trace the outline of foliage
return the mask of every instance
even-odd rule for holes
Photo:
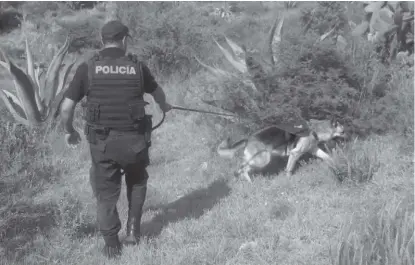
[[[406,52],[413,53],[414,39],[414,6],[413,2],[401,1],[394,2],[382,1],[376,2],[367,2],[363,4],[364,9],[366,13],[364,20],[353,30],[352,34],[355,36],[366,35],[370,41],[382,44],[382,56],[384,60],[391,61],[395,59],[398,52]]]
[[[413,210],[408,207],[402,207],[403,202],[397,204],[394,208],[385,205],[381,211],[374,214],[372,219],[370,220],[357,231],[354,231],[354,226],[350,225],[344,227],[342,239],[338,246],[337,252],[335,256],[332,260],[332,265],[367,265],[371,264],[378,265],[409,265],[414,263],[414,230],[413,221],[414,215]]]
[[[309,8],[302,10],[301,21],[304,28],[304,33],[307,33],[309,30],[317,32],[319,35],[323,35],[326,32],[332,29],[334,30],[334,34],[341,34],[348,30],[348,20],[345,14],[345,7],[344,3],[338,2],[330,2],[325,1],[321,2],[317,2],[317,6],[311,9]]]
[[[260,126],[277,122],[285,122],[291,119],[327,119],[334,116],[346,124],[350,133],[365,136],[371,133],[384,133],[392,130],[398,132],[406,130],[392,117],[410,115],[409,108],[403,113],[398,111],[405,101],[411,98],[413,91],[408,88],[412,85],[407,83],[402,87],[402,81],[393,80],[391,72],[403,66],[397,63],[386,66],[377,60],[377,56],[370,43],[360,43],[352,40],[344,9],[341,3],[319,3],[313,12],[303,12],[299,27],[290,17],[290,31],[286,32],[281,28],[285,27],[284,16],[275,22],[268,36],[262,36],[268,40],[267,50],[270,58],[274,58],[269,65],[257,58],[249,49],[226,40],[231,49],[231,53],[216,42],[225,57],[239,73],[238,75],[201,63],[211,73],[217,77],[220,83],[216,96],[209,92],[210,98],[203,100],[211,105],[235,112]],[[411,122],[405,122],[404,128],[411,126]],[[406,91],[404,96],[396,91]],[[218,90],[228,92],[224,94]]]
[[[0,33],[10,32],[12,30],[19,27],[21,23],[22,16],[20,13],[13,9],[8,8],[10,9],[5,10],[0,5]]]
[[[131,50],[139,55],[142,60],[146,62],[156,76],[170,76],[177,73],[184,80],[190,77],[190,74],[196,73],[200,68],[195,60],[195,56],[209,54],[211,49],[211,44],[205,41],[216,34],[221,34],[216,30],[220,25],[213,25],[213,18],[205,13],[205,8],[196,9],[193,3],[178,3],[156,2],[152,3],[148,2],[127,2],[119,4],[119,11],[118,15],[119,19],[128,25],[131,30],[134,41]],[[213,55],[214,59],[219,57]]]
[[[129,48],[147,62],[156,78],[166,89],[168,100],[173,103],[182,88],[190,92],[183,102],[189,107],[200,104],[200,100],[239,114],[245,119],[235,120],[172,111],[162,128],[154,132],[157,142],[152,153],[153,178],[142,229],[153,238],[143,241],[141,251],[124,256],[125,263],[161,264],[198,263],[226,264],[263,263],[298,264],[306,259],[315,265],[326,261],[329,240],[342,220],[353,212],[365,215],[382,202],[406,193],[413,195],[413,162],[413,69],[394,61],[387,66],[379,62],[374,44],[350,35],[349,23],[343,23],[342,18],[325,12],[325,7],[342,16],[344,10],[341,4],[318,4],[319,14],[305,34],[297,7],[282,15],[277,2],[237,3],[238,11],[233,8],[231,19],[213,15],[210,8],[223,3],[167,2],[127,2],[111,5],[100,3],[92,9],[74,11],[61,2],[24,2],[32,26],[30,36],[15,30],[0,41],[9,58],[20,60],[9,52],[10,46],[22,48],[25,41],[20,36],[27,36],[36,60],[49,61],[49,44],[63,43],[66,34],[77,40],[69,45],[68,52],[76,50],[86,57],[88,52],[100,47],[99,29],[114,13],[131,28],[133,37]],[[96,251],[94,203],[88,183],[88,150],[85,142],[75,150],[65,149],[63,140],[41,144],[40,138],[59,137],[39,128],[31,129],[2,118],[11,115],[8,111],[1,115],[0,183],[1,194],[0,257],[10,256],[10,264],[46,264],[51,260],[59,260],[62,264],[106,263]],[[213,152],[223,133],[221,123],[230,128],[242,125],[246,131],[268,124],[288,121],[297,118],[327,118],[331,116],[341,117],[354,132],[362,135],[395,131],[407,138],[401,143],[399,137],[383,138],[386,148],[379,148],[374,156],[366,140],[334,151],[339,179],[365,181],[374,176],[376,182],[360,187],[335,187],[319,163],[307,165],[296,177],[296,182],[275,177],[258,179],[254,186],[232,181],[199,190],[214,180],[230,177],[229,162],[216,159]],[[337,250],[335,265],[368,264],[413,264],[413,213],[391,213],[375,215],[373,223],[354,234],[345,234]],[[258,246],[251,249],[240,249],[246,239],[253,240]],[[197,60],[216,71],[219,75],[207,74]],[[74,124],[77,129],[82,122],[76,113]],[[405,146],[407,154],[403,157],[398,144]],[[125,204],[122,200],[119,211],[125,213]],[[229,133],[243,135],[238,128]],[[378,169],[378,160],[386,162]],[[210,241],[202,245],[207,234]],[[296,2],[301,10],[305,3]],[[339,45],[340,35],[346,41]],[[221,207],[213,207],[218,202]]]
[[[27,68],[25,72],[9,59],[1,48],[0,51],[0,64],[13,76],[16,95],[9,90],[3,89],[0,94],[8,109],[13,115],[17,122],[29,126],[34,126],[43,124],[52,117],[52,113],[56,110],[65,90],[64,89],[68,74],[75,62],[64,65],[62,65],[65,56],[68,50],[69,44],[68,38],[65,43],[59,50],[52,60],[45,74],[41,72],[40,68],[35,66],[31,50],[30,50],[28,41],[26,38],[26,58]]]
[[[373,152],[373,144],[370,140],[363,145],[356,143],[357,138],[355,141],[347,144],[344,147],[335,149],[333,153],[333,164],[330,165],[330,170],[333,177],[340,182],[347,182],[355,184],[365,183],[372,180],[380,165],[376,152]]]
[[[74,10],[78,10],[86,8],[92,8],[100,2],[98,1],[65,1],[65,5],[66,3],[70,8]]]

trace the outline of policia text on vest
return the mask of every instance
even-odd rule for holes
[[[134,67],[128,66],[108,66],[106,65],[102,66],[100,65],[95,67],[95,73],[98,74],[112,74],[131,75],[136,75],[136,70]]]

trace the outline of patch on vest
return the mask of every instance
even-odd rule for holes
[[[118,66],[110,65],[112,66],[104,65],[97,65],[99,66],[95,66],[95,74],[112,74],[131,75],[136,75],[136,70],[134,66]]]

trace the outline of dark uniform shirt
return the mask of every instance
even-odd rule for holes
[[[80,64],[76,71],[73,79],[64,95],[65,97],[77,102],[81,101],[85,96],[89,86],[88,81],[88,66],[86,62]],[[142,68],[144,84],[144,89],[145,93],[153,93],[158,85],[151,73],[148,67],[144,64],[142,64]],[[125,51],[119,48],[112,47],[110,48],[106,48],[100,51],[100,55],[107,57],[119,58],[125,55]]]

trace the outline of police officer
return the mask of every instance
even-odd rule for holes
[[[128,214],[125,243],[130,244],[138,244],[140,235],[140,225],[143,205],[145,200],[148,175],[146,169],[149,163],[149,155],[151,124],[151,116],[145,114],[144,106],[148,103],[143,100],[143,93],[150,93],[154,98],[163,112],[168,112],[172,106],[166,102],[165,94],[144,63],[138,61],[135,55],[126,54],[128,33],[129,29],[119,21],[111,21],[104,25],[101,31],[101,37],[104,48],[87,61],[79,66],[61,104],[61,113],[64,126],[66,143],[70,146],[78,144],[81,139],[79,134],[73,127],[73,118],[75,106],[86,96],[86,101],[84,106],[85,134],[89,144],[92,163],[90,171],[90,181],[94,195],[97,200],[97,219],[99,230],[105,241],[103,252],[109,259],[120,255],[122,247],[118,237],[121,225],[116,205],[120,195],[122,170],[125,174],[125,180],[127,188]]]

